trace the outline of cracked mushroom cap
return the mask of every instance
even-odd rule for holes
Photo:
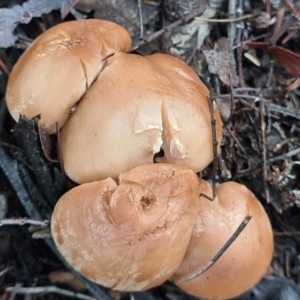
[[[111,177],[117,179],[119,174],[139,165],[155,162],[178,164],[187,166],[196,172],[203,170],[213,159],[211,116],[208,99],[208,90],[191,68],[183,62],[171,56],[163,54],[156,54],[143,57],[138,55],[119,52],[107,59],[107,65],[95,82],[86,93],[63,128],[61,136],[64,164],[67,175],[78,184]],[[217,108],[215,111],[217,138],[220,145],[222,131],[222,123]],[[163,153],[163,157],[155,157],[159,153]]]
[[[55,132],[55,123],[59,122],[60,128],[65,123],[72,109],[95,80],[105,65],[105,57],[119,51],[124,52],[129,50],[131,43],[131,39],[127,31],[115,23],[102,20],[88,20],[70,21],[55,26],[41,34],[24,53],[15,65],[10,75],[8,83],[6,97],[8,109],[13,118],[18,121],[20,113],[28,118],[32,118],[40,114],[41,118],[39,125],[50,133]]]
[[[69,191],[60,198],[54,209],[51,224],[51,229],[54,240],[60,252],[71,265],[89,279],[97,283],[113,289],[125,291],[135,291],[144,290],[160,284],[169,278],[177,269],[183,258],[190,239],[196,215],[195,206],[198,196],[198,179],[194,172],[182,166],[163,164],[151,164],[137,167],[120,175],[118,183],[110,178],[100,181],[83,184]]]
[[[198,203],[198,212],[192,236],[183,262],[172,278],[179,287],[186,292],[195,296],[207,299],[231,299],[245,292],[256,284],[264,275],[271,261],[273,252],[273,234],[269,219],[261,204],[249,190],[243,185],[233,182],[226,182],[217,187],[216,192],[216,199],[212,202],[202,197]],[[176,280],[182,280],[194,274],[207,265],[210,261],[218,252],[239,226],[248,213],[252,217],[246,227],[236,239],[216,262],[207,270],[196,278],[186,281],[176,283]],[[212,197],[212,189],[208,182],[201,181],[201,192]]]

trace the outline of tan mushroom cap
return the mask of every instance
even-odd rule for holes
[[[273,235],[271,226],[268,217],[261,204],[249,190],[244,186],[234,182],[229,182],[221,184],[216,190],[217,197],[212,203],[201,196],[198,207],[198,214],[190,243],[183,262],[179,268],[173,276],[174,280],[182,279],[195,273],[205,266],[222,247],[238,227],[248,213],[253,217],[242,232],[213,266],[203,273],[194,279],[176,284],[186,292],[193,295],[207,299],[231,299],[245,292],[256,284],[265,273],[271,261],[273,252]],[[202,180],[201,187],[201,192],[207,195],[212,195],[212,187],[206,182]]]
[[[74,113],[69,119],[62,130],[61,138],[65,169],[68,176],[76,182],[83,183],[110,177],[116,179],[120,173],[139,165],[153,162],[155,154],[164,149],[164,157],[155,161],[160,162],[184,165],[197,172],[203,169],[211,162],[213,157],[212,140],[211,117],[208,99],[208,90],[191,68],[180,60],[164,54],[159,54],[143,57],[138,55],[122,53],[116,53],[113,57],[109,58],[106,67],[89,90],[85,94]],[[222,130],[221,120],[217,108],[214,113],[217,120],[217,136],[220,144]]]
[[[127,31],[120,26],[109,21],[90,19],[91,20],[70,21],[55,26],[41,34],[24,53],[14,67],[9,78],[6,95],[7,105],[11,115],[17,122],[20,114],[25,115],[29,119],[41,113],[40,125],[50,133],[54,133],[56,121],[62,127],[70,113],[70,109],[77,103],[99,74],[105,65],[104,57],[119,51],[128,51],[131,44],[131,39]]]
[[[196,212],[194,208],[198,197],[198,179],[193,171],[181,166],[162,164],[151,164],[140,166],[120,175],[118,184],[110,178],[98,182],[94,182],[81,185],[69,191],[60,198],[54,210],[51,223],[51,229],[54,240],[60,252],[72,266],[89,279],[97,283],[113,289],[137,291],[147,289],[162,283],[174,273],[182,261],[191,236]]]

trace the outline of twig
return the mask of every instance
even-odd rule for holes
[[[197,277],[209,269],[223,254],[228,248],[235,240],[244,229],[245,228],[252,217],[249,215],[247,215],[239,226],[233,234],[229,239],[219,251],[208,263],[208,264],[195,273],[189,276],[182,279],[174,280],[175,283],[178,283],[188,281],[193,279]]]
[[[197,52],[198,51],[197,44],[195,44],[195,46],[193,48],[192,52],[188,58],[187,57],[186,64],[190,65],[189,64],[191,63]]]
[[[227,26],[227,33],[230,44],[232,46],[234,45],[234,41],[238,39],[236,32],[237,27],[235,22],[230,22]],[[228,3],[228,13],[229,17],[235,19],[237,16],[236,17],[237,1],[235,0],[229,0]]]
[[[242,152],[246,155],[246,152],[242,146],[237,138],[234,134],[229,128],[227,125],[224,126],[225,128],[234,140]]]
[[[269,146],[269,150],[275,152],[276,152],[281,149],[284,145],[292,143],[299,142],[300,140],[300,138],[296,137],[292,137],[294,138],[287,138],[276,144],[271,146]]]
[[[1,277],[6,273],[12,269],[12,267],[7,267],[1,271],[0,272],[0,277]]]
[[[266,103],[266,104],[269,111],[272,112],[280,113],[281,114],[295,118],[299,120],[300,120],[300,113],[298,112],[276,104],[269,102]]]
[[[11,74],[10,73],[9,69],[8,68],[1,58],[0,59],[0,66],[7,75]]]
[[[246,85],[244,80],[243,67],[242,59],[243,51],[243,40],[242,38],[240,43],[241,45],[242,46],[237,49],[238,59],[238,67],[240,82],[241,87],[245,89],[244,90],[245,92]],[[233,92],[231,88],[231,90],[231,95]]]
[[[297,148],[297,149],[290,151],[281,155],[277,156],[273,158],[268,159],[268,163],[270,163],[281,160],[285,159],[289,157],[291,157],[298,154],[299,152],[300,154],[300,148]]]
[[[298,22],[300,22],[300,16],[298,12],[294,7],[288,0],[284,0],[284,2],[285,6],[289,9],[293,17],[297,19]]]
[[[139,14],[140,28],[140,40],[143,40],[144,34],[143,18],[142,11],[142,0],[137,0]]]
[[[210,107],[211,121],[212,140],[213,146],[213,174],[212,183],[213,197],[211,198],[207,195],[200,193],[199,197],[203,196],[204,197],[209,200],[212,201],[214,200],[216,196],[215,185],[216,185],[215,180],[215,176],[218,169],[218,153],[217,148],[218,144],[216,132],[216,120],[214,114],[215,109],[214,108],[214,104],[216,105],[214,101],[215,101],[213,97],[208,97],[209,107]]]
[[[264,119],[265,111],[265,103],[264,101],[260,101],[260,113],[261,137],[262,141],[261,145],[262,157],[263,185],[265,196],[266,202],[270,204],[269,189],[268,191],[267,180],[267,168],[266,149],[266,142],[265,123]]]
[[[16,283],[14,287],[12,287],[12,292],[9,298],[9,300],[14,300],[15,297],[17,293],[17,290],[23,285],[20,283]]]
[[[299,236],[300,236],[300,232],[298,231],[294,231],[296,232],[274,232],[274,236],[276,237],[276,236],[280,237],[284,236],[284,237]]]
[[[50,224],[50,220],[37,220],[25,218],[12,218],[8,219],[0,219],[0,227],[6,225],[21,225],[19,226],[26,225],[32,225],[44,227],[48,226]]]
[[[28,42],[31,43],[35,40],[26,36],[24,36],[20,34],[15,34],[16,38],[17,36],[18,38]]]
[[[18,43],[16,43],[12,46],[18,49],[26,50],[28,47],[29,46]]]
[[[218,150],[217,152],[218,143],[216,131],[216,121],[214,113],[215,113],[215,108],[216,104],[214,99],[213,97],[209,97],[208,99],[210,108],[211,118],[212,137],[213,147],[213,178],[212,182],[213,194],[213,199],[215,199],[216,193],[215,188],[216,182],[215,184],[215,179],[216,173],[218,169]]]
[[[234,18],[224,19],[209,19],[200,17],[196,17],[195,20],[206,22],[223,23],[227,23],[236,22],[247,19],[257,16],[254,14],[248,14],[246,15]]]
[[[291,258],[290,256],[290,252],[286,250],[285,251],[285,271],[287,278],[291,278],[290,265]]]
[[[286,44],[299,30],[299,28],[294,28],[296,29],[292,29],[287,35],[281,42],[281,44]]]
[[[141,41],[134,45],[133,46],[130,50],[131,51],[135,50],[143,45],[152,41],[157,38],[163,34],[168,31],[170,31],[176,28],[180,25],[185,22],[187,22],[203,12],[205,9],[205,7],[201,7],[189,14],[176,21],[169,25],[154,33],[147,38],[142,41]]]
[[[222,179],[227,181],[228,180],[232,177],[232,173],[231,172],[227,167],[225,161],[222,156],[221,148],[218,149],[219,155],[218,153],[219,157],[219,160],[218,158],[219,164],[219,166],[221,177],[224,178]]]
[[[280,113],[280,114],[292,117],[298,120],[300,120],[300,113],[291,109],[275,104],[271,102],[266,102],[266,106],[269,112],[273,112]],[[241,98],[248,99],[256,101],[254,102],[258,101],[267,100],[264,98],[262,98],[258,96],[243,94],[234,94],[234,97],[237,98]],[[219,97],[217,98],[229,98],[230,96],[230,94],[222,94],[217,96]],[[245,105],[247,104],[246,102]]]
[[[5,288],[6,292],[15,292],[15,294],[30,295],[34,295],[44,293],[53,293],[58,294],[76,299],[91,300],[95,300],[95,298],[85,295],[81,293],[74,292],[54,286],[46,286],[44,287],[9,287]]]
[[[276,44],[279,38],[286,32],[293,22],[294,20],[292,16],[290,16],[282,25],[274,34],[270,37],[269,42],[270,47],[274,47]]]
[[[243,98],[251,100],[258,101],[262,99],[258,96],[245,94],[235,94],[234,92],[234,98]],[[227,98],[231,97],[231,94],[222,94],[217,96],[220,98]]]
[[[260,92],[261,90],[261,89],[249,87],[241,87],[239,88],[234,88],[234,93],[249,91],[252,92]]]
[[[60,164],[60,168],[62,177],[66,187],[67,185],[67,177],[65,172],[64,161],[62,151],[61,135],[59,122],[56,122],[56,129],[57,143],[57,147],[58,159]]]

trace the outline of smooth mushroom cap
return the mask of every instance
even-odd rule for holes
[[[179,102],[175,104],[172,98],[166,97],[166,111],[162,111],[162,115],[164,128],[162,149],[164,150],[164,156],[155,160],[158,162],[180,164],[186,165],[196,172],[203,170],[212,160],[213,156],[211,118],[212,113],[216,121],[215,127],[216,133],[216,137],[219,147],[222,139],[222,122],[218,107],[213,107],[214,111],[210,112],[209,101],[209,92],[207,88],[192,69],[184,62],[169,55],[159,54],[146,56],[146,58],[156,66],[165,77],[171,78],[173,85],[182,90],[177,95]],[[185,106],[189,104],[194,107],[196,115],[191,115],[189,110]],[[178,116],[180,110],[182,110],[182,114],[180,119]],[[199,138],[201,142],[195,143]],[[183,126],[187,126],[187,128],[183,130]],[[183,119],[187,116],[188,120]]]
[[[206,265],[221,248],[239,226],[247,214],[251,214],[252,218],[242,232],[219,259],[206,271],[194,279],[176,284],[186,292],[193,295],[207,299],[231,299],[245,292],[256,284],[265,273],[271,261],[273,252],[273,234],[269,219],[261,204],[249,190],[243,185],[233,182],[226,182],[217,187],[216,192],[217,196],[213,203],[201,196],[198,205],[198,213],[192,237],[183,262],[172,278],[175,280],[182,279],[194,274]],[[212,188],[207,182],[201,181],[201,192],[212,197]]]
[[[135,291],[147,289],[162,283],[174,273],[182,261],[191,236],[196,214],[195,207],[198,196],[198,179],[193,171],[181,166],[162,164],[151,164],[140,166],[120,175],[118,184],[110,178],[98,182],[94,182],[81,185],[69,191],[60,198],[54,210],[51,223],[51,229],[54,240],[60,252],[72,266],[89,279],[97,283],[113,289]]]
[[[128,51],[131,44],[131,39],[127,31],[115,23],[103,20],[89,19],[90,20],[69,21],[55,26],[41,34],[23,54],[15,65],[10,75],[8,83],[6,97],[8,109],[13,118],[18,121],[20,113],[30,119],[41,114],[41,119],[39,125],[50,133],[55,132],[55,123],[59,122],[61,128],[70,114],[71,108],[75,105],[97,77],[106,64],[104,58],[113,53],[120,51]]]
[[[62,130],[61,138],[65,169],[68,176],[77,183],[83,183],[110,177],[116,179],[120,173],[142,164],[157,162],[171,163],[184,165],[197,172],[204,169],[213,159],[211,116],[208,99],[208,90],[191,68],[180,60],[164,54],[157,54],[144,57],[134,54],[116,53],[113,57],[109,58],[106,67],[89,90],[85,94],[74,113],[69,119]],[[217,122],[217,137],[220,144],[222,132],[222,123],[217,108],[214,112]],[[155,154],[159,153],[162,148],[164,152],[164,157],[154,159]]]

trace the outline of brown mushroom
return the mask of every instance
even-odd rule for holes
[[[7,105],[11,115],[17,122],[20,114],[30,118],[40,114],[41,118],[39,125],[50,133],[54,133],[56,121],[62,127],[70,113],[71,108],[76,104],[91,85],[104,67],[106,62],[104,58],[118,51],[128,51],[131,44],[131,39],[127,31],[117,24],[102,20],[88,20],[72,21],[63,23],[51,28],[40,35],[24,53],[14,67],[9,78],[6,95]]]
[[[181,166],[162,164],[152,164],[140,166],[120,175],[118,184],[110,178],[101,181],[84,184],[72,189],[61,197],[54,210],[51,223],[51,229],[54,240],[61,253],[71,265],[89,279],[100,284],[113,289],[134,291],[147,289],[162,283],[174,273],[182,261],[191,236],[196,214],[194,207],[198,198],[198,179],[193,171]]]
[[[17,121],[20,114],[30,118],[41,115],[39,124],[50,133],[55,132],[55,123],[58,122],[62,131],[62,151],[67,175],[79,184],[111,177],[116,179],[120,173],[142,164],[156,162],[171,163],[185,165],[198,173],[213,160],[212,141],[211,115],[208,98],[208,90],[191,68],[181,61],[168,55],[158,54],[143,57],[138,55],[122,53],[129,50],[131,39],[126,30],[114,23],[102,20],[82,20],[63,23],[48,30],[38,37],[22,56],[14,67],[9,79],[6,97],[10,113]],[[222,129],[219,113],[215,108],[214,113],[216,120],[217,138],[220,144]]]
[[[213,157],[212,140],[211,115],[208,99],[208,90],[191,68],[183,62],[171,56],[163,54],[156,54],[144,57],[135,54],[117,53],[107,60],[107,65],[93,85],[86,93],[77,107],[76,111],[69,119],[62,130],[61,138],[65,169],[68,176],[77,183],[83,183],[110,177],[116,179],[120,173],[142,164],[157,162],[171,163],[184,165],[197,172],[203,169],[211,162]],[[214,114],[217,121],[217,138],[220,144],[222,130],[222,125],[218,110],[215,108]],[[163,157],[155,157],[163,149]]]
[[[257,283],[264,274],[271,261],[273,250],[273,238],[272,229],[268,217],[261,204],[249,190],[243,185],[233,182],[226,182],[217,187],[216,191],[217,197],[212,203],[202,196],[198,203],[198,214],[190,243],[183,262],[172,278],[174,281],[184,279],[194,274],[202,268],[206,266],[213,257],[217,253],[238,227],[248,213],[252,218],[246,227],[237,238],[217,261],[206,271],[194,279],[176,283],[180,288],[190,294],[207,299],[230,299],[241,294],[249,289]],[[212,188],[207,182],[201,181],[201,193],[212,196]]]

